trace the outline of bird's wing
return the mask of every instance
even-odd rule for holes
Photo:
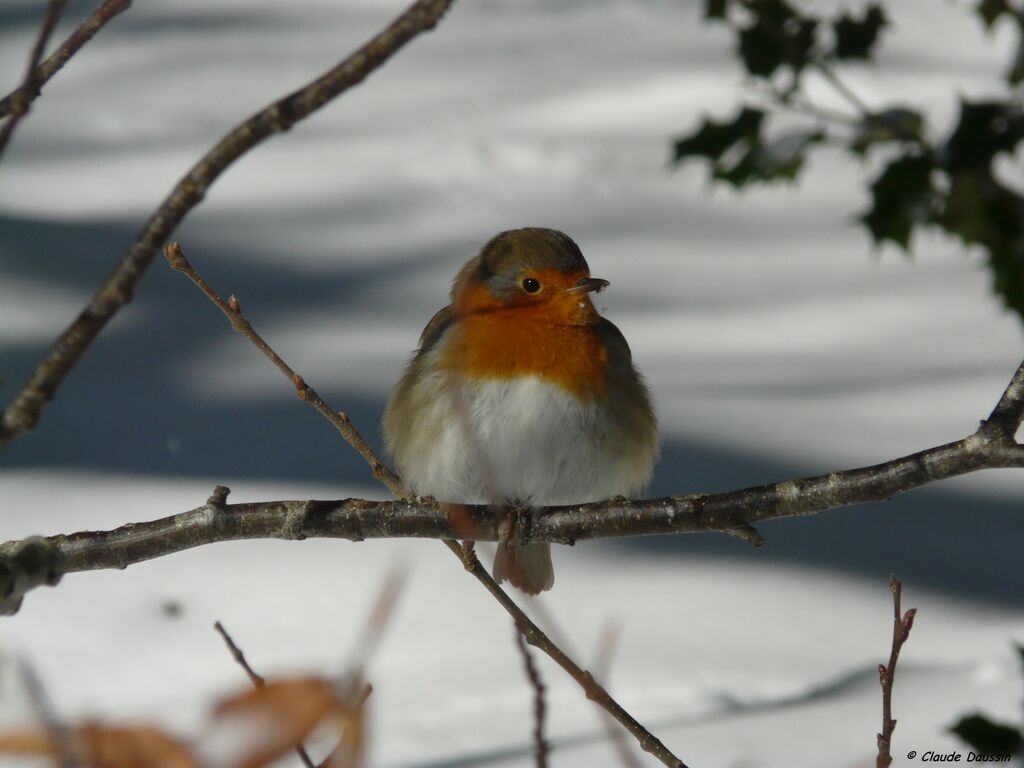
[[[631,352],[628,344],[622,333],[612,322],[605,318],[601,318],[598,327],[599,332],[603,337],[609,353],[609,360],[613,365],[626,366],[631,366],[632,362]]]
[[[434,314],[422,332],[419,341],[419,348],[416,356],[421,355],[430,350],[437,342],[454,320],[452,311],[450,306],[446,306]]]

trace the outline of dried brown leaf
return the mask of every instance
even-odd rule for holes
[[[122,726],[109,726],[96,723],[86,723],[67,733],[66,742],[60,743],[52,731],[42,728],[15,730],[0,734],[0,754],[59,757],[64,749],[70,752],[76,764],[88,768],[201,768],[199,763],[187,745],[154,726],[146,725]]]
[[[236,768],[262,768],[294,748],[317,726],[333,717],[344,706],[333,683],[321,677],[299,677],[266,682],[264,686],[224,699],[215,707],[213,728],[205,738],[202,753],[206,755],[218,750],[217,745],[230,747],[232,753],[218,756]]]

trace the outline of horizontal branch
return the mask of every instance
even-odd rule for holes
[[[0,546],[0,608],[13,613],[24,592],[42,583],[53,583],[64,573],[123,567],[211,543],[248,539],[340,538],[356,541],[374,538],[420,538],[563,543],[640,535],[725,532],[758,545],[764,541],[752,526],[760,521],[808,515],[855,504],[882,500],[935,481],[989,468],[1024,467],[1024,446],[985,434],[984,428],[968,438],[873,466],[726,492],[636,500],[627,499],[514,512],[497,507],[442,504],[429,499],[393,500],[293,500],[226,504],[227,489],[220,488],[202,507],[151,522],[132,523],[110,531],[90,531],[12,542]],[[46,574],[34,578],[24,575],[21,552],[28,545],[35,553],[29,562],[46,564]]]

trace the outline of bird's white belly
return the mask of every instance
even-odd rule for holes
[[[419,399],[423,409],[417,415],[413,438],[400,452],[399,467],[406,483],[418,493],[445,501],[465,503],[500,503],[511,501],[538,506],[579,503],[634,493],[646,480],[646,473],[638,474],[635,463],[622,457],[622,445],[612,436],[606,408],[594,401],[584,402],[560,388],[535,377],[471,380],[457,387],[442,387],[440,380],[420,384],[437,386],[433,397]]]

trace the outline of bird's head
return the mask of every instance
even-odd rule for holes
[[[452,305],[457,315],[507,311],[510,319],[533,319],[559,325],[591,325],[601,319],[588,294],[601,290],[609,284],[606,280],[591,277],[588,265],[576,243],[561,231],[542,228],[526,228],[502,232],[486,244],[479,255],[467,263],[457,276],[452,292]]]

